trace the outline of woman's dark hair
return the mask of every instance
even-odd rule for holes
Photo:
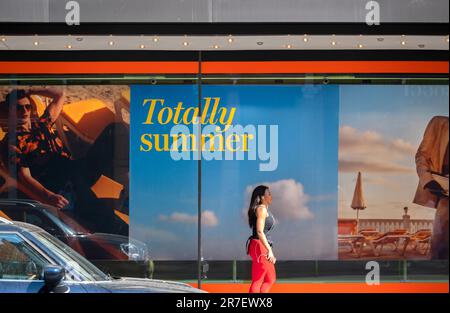
[[[251,229],[256,223],[257,216],[256,215],[256,209],[261,203],[262,205],[262,198],[265,194],[268,187],[263,185],[259,185],[253,190],[249,207],[248,212],[248,222]]]

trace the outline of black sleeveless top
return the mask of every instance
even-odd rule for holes
[[[271,212],[268,209],[268,215],[265,220],[265,223],[263,231],[270,245],[272,245],[272,242],[270,237],[270,233],[273,228],[274,228],[275,220]],[[256,218],[253,224],[252,222],[252,238],[254,239],[258,239],[259,237],[257,233],[256,224]]]
[[[271,239],[270,233],[273,229],[275,224],[275,219],[271,212],[268,209],[268,215],[265,220],[265,223],[263,231],[270,246],[273,246],[273,242]],[[253,239],[259,239],[259,237],[257,233],[256,224],[256,218],[252,221],[251,225],[252,229],[252,234],[248,239],[246,245],[247,255],[248,253],[248,245],[250,240]]]

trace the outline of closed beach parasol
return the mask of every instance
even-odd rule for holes
[[[358,172],[358,174],[355,188],[352,202],[351,206],[353,209],[357,211],[357,233],[359,230],[359,210],[364,210],[366,207],[366,205],[363,193],[362,181],[361,172]]]

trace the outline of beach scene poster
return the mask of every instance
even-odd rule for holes
[[[339,203],[338,201],[339,259],[429,259],[436,207],[417,201],[417,194],[420,189],[418,171],[420,159],[423,157],[424,135],[428,125],[432,125],[437,120],[442,121],[442,127],[447,124],[447,132],[446,142],[440,143],[444,152],[446,144],[448,149],[448,86],[398,85],[364,85],[360,86],[342,85],[340,89],[339,163]],[[445,141],[445,130],[440,137]],[[432,134],[436,139],[438,134]],[[445,155],[441,153],[440,160]]]

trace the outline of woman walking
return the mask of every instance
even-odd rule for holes
[[[252,293],[267,293],[275,282],[276,278],[275,265],[276,259],[272,250],[272,242],[269,233],[274,228],[275,219],[269,210],[269,206],[272,201],[272,196],[268,187],[261,185],[254,189],[248,211],[248,220],[250,228],[252,228],[252,235],[248,238],[246,246],[247,252],[252,258],[252,281],[249,292]]]

